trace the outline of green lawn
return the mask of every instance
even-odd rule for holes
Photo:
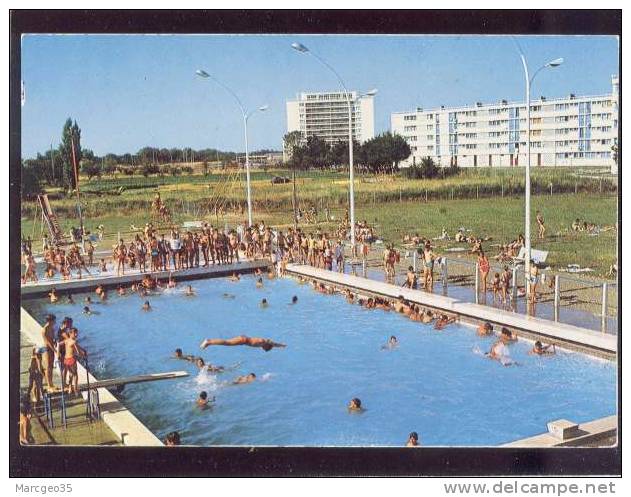
[[[357,204],[356,217],[375,225],[380,236],[388,242],[399,244],[406,233],[417,233],[431,238],[439,236],[443,227],[453,236],[459,227],[463,226],[477,235],[494,238],[487,245],[513,240],[524,231],[523,220],[524,203],[522,198],[510,197],[443,200],[424,202],[415,201]],[[582,232],[574,233],[569,229],[573,220],[577,217],[602,226],[615,224],[617,214],[617,197],[588,194],[540,195],[532,198],[532,222],[533,248],[550,251],[547,263],[554,268],[560,268],[572,263],[597,270],[592,275],[604,276],[616,258],[617,234],[614,230],[594,237]],[[118,230],[126,234],[132,225],[141,228],[149,219],[147,210],[128,213],[104,212],[100,215],[86,219],[86,228],[94,231],[99,224],[104,224],[112,244]],[[264,210],[255,210],[254,217],[275,225],[289,225],[293,222],[291,210]],[[175,218],[177,222],[202,218],[221,226],[227,222],[231,224],[242,219],[241,215],[229,214],[221,217],[209,216],[195,216],[192,212],[187,215],[183,212]],[[536,240],[535,210],[541,210],[547,226],[546,240],[542,241]],[[22,234],[28,236],[33,234],[33,219],[22,219]],[[335,207],[329,211],[335,219],[340,219],[344,214],[345,207]],[[79,225],[76,218],[62,219],[62,228]],[[455,245],[441,242],[437,245],[439,250]],[[35,225],[35,238],[39,238],[40,222]],[[335,226],[335,221],[321,227],[332,230]],[[306,230],[316,229],[314,225],[307,225]]]

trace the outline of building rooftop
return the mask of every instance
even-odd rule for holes
[[[415,110],[391,112],[392,115],[403,115],[447,111],[457,111],[494,108],[500,106],[510,107],[517,105],[521,105],[525,106],[525,101],[513,101],[501,100],[495,103],[482,103],[478,102],[473,104],[456,106],[444,106],[426,109],[418,106]],[[557,103],[573,100],[579,101],[580,100],[600,98],[599,99],[609,98],[615,95],[609,94],[587,95],[577,95],[571,94],[564,97],[550,98],[544,96],[536,99],[531,99],[531,105]]]

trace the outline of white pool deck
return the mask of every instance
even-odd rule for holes
[[[217,265],[172,271],[162,271],[141,273],[138,269],[132,270],[127,269],[124,275],[117,276],[115,269],[103,274],[95,272],[91,275],[84,275],[80,280],[75,276],[69,280],[52,280],[42,279],[37,282],[30,282],[21,286],[21,296],[39,296],[46,295],[53,288],[62,293],[72,291],[78,291],[94,287],[99,284],[109,288],[121,284],[125,285],[140,281],[145,274],[161,279],[168,279],[170,275],[177,281],[226,276],[234,272],[241,273],[267,268],[270,264],[269,260],[260,260],[243,260],[237,263]]]
[[[290,264],[286,267],[288,273],[314,279],[340,287],[349,288],[360,293],[365,292],[395,299],[401,294],[405,299],[420,305],[447,312],[457,314],[463,321],[478,322],[488,321],[495,325],[504,326],[526,335],[539,338],[547,342],[560,344],[570,348],[612,360],[616,359],[618,339],[616,335],[606,334],[584,328],[566,324],[464,301],[442,295],[429,293],[421,290],[414,290],[357,276],[330,271],[305,265]]]
[[[561,440],[549,433],[545,433],[508,443],[501,446],[507,448],[534,448],[557,447],[574,447],[587,446],[591,444],[597,444],[604,439],[609,439],[617,436],[618,420],[617,416],[614,415],[584,423],[578,425],[579,431],[578,436],[565,440]]]

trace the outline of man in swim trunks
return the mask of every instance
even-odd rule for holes
[[[240,335],[229,339],[206,339],[201,343],[200,348],[204,349],[211,345],[230,346],[239,346],[243,345],[253,347],[258,347],[267,352],[276,347],[286,347],[285,344],[273,342],[272,340],[258,337],[249,337],[244,335]]]
[[[424,289],[431,292],[433,289],[433,273],[435,257],[430,244],[426,242],[423,252],[422,258],[424,270],[423,276],[424,280]]]
[[[87,352],[79,346],[77,341],[78,337],[78,330],[74,327],[70,329],[68,337],[64,340],[64,370],[67,371],[68,375],[67,381],[70,387],[70,393],[78,394],[77,355],[87,356]]]
[[[539,239],[543,239],[545,236],[545,232],[546,230],[543,217],[540,211],[536,211],[536,220],[538,227],[538,235]]]

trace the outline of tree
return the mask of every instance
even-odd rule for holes
[[[202,168],[204,176],[207,176],[209,171],[209,166],[207,160],[204,160],[202,163]]]
[[[100,165],[96,162],[92,160],[87,159],[83,159],[80,164],[81,172],[88,176],[88,180],[91,180],[93,176],[100,177],[102,172]]]
[[[359,162],[369,171],[375,173],[379,172],[388,173],[392,173],[398,169],[399,162],[410,156],[411,150],[405,139],[398,135],[393,135],[389,132],[386,132],[365,142],[361,147],[358,154]]]
[[[329,146],[325,141],[317,136],[313,135],[307,138],[305,148],[305,154],[303,158],[306,168],[317,167],[315,168],[327,166],[327,159]]]
[[[439,172],[439,168],[430,156],[422,158],[420,166],[421,177],[426,179],[430,179],[438,176]]]
[[[72,119],[68,118],[64,125],[62,133],[62,141],[59,150],[62,162],[63,176],[63,184],[68,189],[73,191],[76,187],[76,182],[73,159],[73,145],[74,147],[74,159],[78,165],[82,158],[82,153],[80,141],[81,137],[81,131],[76,122],[73,123]]]
[[[284,151],[287,158],[287,164],[292,168],[298,167],[298,164],[296,162],[295,152],[301,147],[302,139],[302,133],[297,130],[288,133],[284,135],[283,139]]]
[[[39,177],[36,166],[27,162],[29,161],[24,161],[22,164],[21,187],[22,198],[25,199],[31,198],[42,191]]]

